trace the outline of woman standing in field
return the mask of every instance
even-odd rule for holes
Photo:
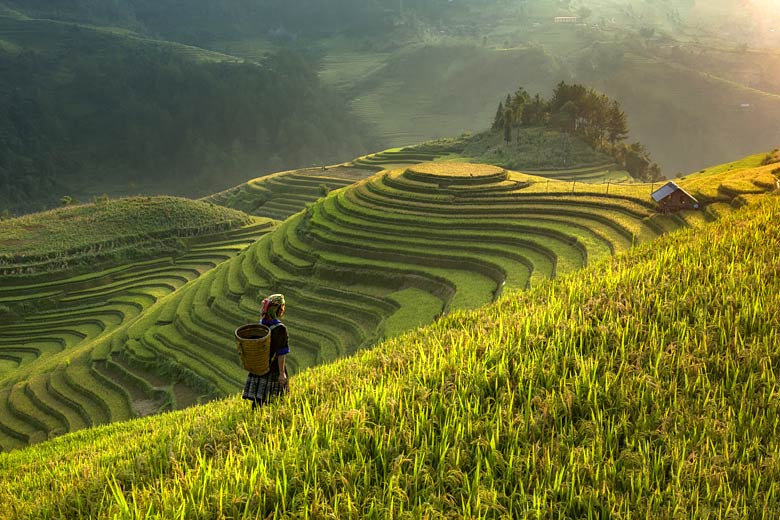
[[[287,330],[280,320],[285,313],[285,300],[283,294],[273,294],[263,300],[261,310],[261,319],[260,323],[270,328],[271,334],[269,373],[261,376],[249,372],[247,377],[242,397],[252,401],[252,409],[271,401],[287,392],[288,384],[288,378],[285,365],[285,359],[289,351]]]

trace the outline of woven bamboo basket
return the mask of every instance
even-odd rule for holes
[[[235,334],[240,359],[242,367],[249,372],[261,376],[267,374],[270,370],[270,346],[271,332],[269,327],[258,323],[244,325],[236,329]]]

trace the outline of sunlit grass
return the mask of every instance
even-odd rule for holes
[[[726,172],[759,167],[766,156],[766,153],[761,153],[748,156],[736,161],[720,164],[700,170],[685,177],[686,178],[697,178],[720,174]]]
[[[780,272],[780,240],[774,230],[780,208],[777,197],[769,197],[700,229],[673,233],[592,267],[525,292],[508,294],[496,303],[474,311],[454,313],[432,325],[345,360],[297,375],[288,399],[254,414],[236,397],[185,411],[82,432],[22,451],[0,456],[0,516],[19,518],[262,518],[277,516],[309,518],[520,518],[524,517],[717,518],[771,518],[780,514],[780,442],[780,390],[774,368],[780,360]]]
[[[711,173],[699,173],[680,180],[678,184],[696,196],[711,200],[716,199],[730,199],[734,193],[759,193],[775,186],[776,178],[772,172],[778,168],[779,164],[772,164],[764,166],[751,166],[757,156],[753,156],[744,161],[750,165],[740,168],[736,167],[724,169],[715,167]]]
[[[172,197],[135,197],[61,208],[6,220],[0,223],[0,268],[18,268],[28,272],[61,270],[76,258],[85,263],[85,258],[98,258],[130,246],[152,250],[163,240],[231,229],[253,221],[252,217],[237,211],[202,202]]]

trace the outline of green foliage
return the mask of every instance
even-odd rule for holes
[[[4,275],[25,275],[63,271],[86,266],[95,268],[95,262],[118,261],[175,252],[180,249],[179,238],[231,229],[249,223],[252,217],[240,212],[206,203],[171,197],[141,197],[120,199],[93,204],[73,206],[71,197],[66,197],[68,205],[60,209],[4,220],[0,226],[0,271]]]
[[[513,95],[508,95],[504,104],[504,112],[501,118],[497,114],[492,126],[493,130],[501,129],[508,149],[512,139],[513,132],[517,129],[517,140],[518,148],[522,140],[520,131],[521,127],[545,126],[563,133],[575,135],[600,152],[608,153],[618,162],[636,179],[648,182],[654,182],[663,179],[659,166],[650,160],[649,153],[639,141],[628,146],[622,143],[628,135],[627,119],[618,102],[580,84],[567,84],[562,80],[556,87],[551,98],[546,101],[538,94],[532,99],[521,86]],[[569,153],[564,145],[564,154]]]
[[[330,516],[342,518],[469,517],[480,518],[565,516],[641,518],[696,517],[707,511],[712,518],[771,518],[780,514],[777,419],[780,414],[778,383],[770,367],[780,361],[777,315],[780,294],[776,266],[780,258],[780,242],[774,231],[779,199],[767,198],[760,203],[700,229],[676,233],[586,270],[522,293],[513,293],[477,311],[455,313],[430,326],[348,359],[295,376],[288,399],[253,413],[236,397],[187,411],[85,431],[26,450],[0,456],[0,514],[8,517],[46,519],[68,515],[88,518]]]
[[[645,147],[640,142],[636,142],[629,145],[622,144],[615,148],[615,158],[619,160],[633,177],[644,182],[658,182],[664,179],[659,167],[656,163],[652,163],[649,154]]]
[[[258,170],[332,160],[361,152],[366,141],[360,125],[347,111],[342,100],[320,85],[317,74],[306,61],[293,51],[280,51],[251,62],[203,60],[186,54],[191,48],[110,33],[106,31],[41,20],[21,20],[0,17],[0,35],[7,30],[10,39],[17,38],[25,52],[9,53],[0,49],[0,203],[13,211],[26,211],[56,204],[63,194],[100,193],[110,188],[132,194],[136,185],[172,186],[180,193],[198,195],[242,180]],[[188,183],[175,182],[186,176]]]

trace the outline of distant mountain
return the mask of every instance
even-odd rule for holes
[[[11,72],[0,77],[0,173],[0,210],[25,211],[53,204],[64,194],[86,197],[140,192],[201,194],[287,167],[334,162],[372,149],[405,146],[415,142],[486,129],[495,112],[495,99],[519,84],[546,97],[560,80],[589,85],[619,101],[632,121],[631,139],[643,142],[667,176],[776,146],[780,140],[780,87],[775,72],[779,56],[769,47],[780,39],[780,28],[767,0],[703,2],[684,0],[646,2],[593,0],[585,6],[569,1],[435,0],[309,0],[301,3],[278,0],[0,0],[0,67]],[[267,54],[281,52],[285,79],[276,82],[277,65],[269,67]],[[76,94],[60,87],[69,77],[82,78]],[[555,16],[578,16],[576,25],[554,23]],[[63,44],[69,37],[83,40],[81,44]]]
[[[95,2],[91,0],[5,0],[6,5],[29,16],[127,28],[147,34],[186,42],[200,42],[215,38],[256,36],[274,34],[278,36],[306,34],[326,34],[350,28],[367,34],[381,26],[392,25],[392,19],[387,15],[393,12],[398,13],[399,5],[396,0],[369,1],[363,0],[317,0],[306,2],[291,2],[280,0],[220,0],[115,0],[108,2]],[[408,1],[408,8],[425,12],[425,5],[436,6],[442,2],[426,1]]]
[[[250,62],[193,47],[69,23],[0,16],[0,208],[20,212],[50,206],[65,194],[79,197],[102,193],[121,194],[147,189],[195,196],[223,188],[269,170],[348,158],[364,150],[366,141],[358,121],[350,116],[342,99],[322,87],[314,70],[296,53],[282,50]]]

